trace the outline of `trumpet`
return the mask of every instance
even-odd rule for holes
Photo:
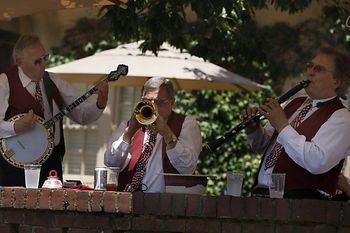
[[[155,122],[159,114],[156,106],[153,102],[149,101],[140,101],[136,106],[134,111],[136,120],[141,124],[144,125],[149,125]]]

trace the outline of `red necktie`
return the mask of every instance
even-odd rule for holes
[[[142,181],[146,170],[146,166],[152,154],[153,149],[155,145],[157,134],[154,132],[150,130],[146,129],[148,132],[146,140],[143,146],[140,158],[137,162],[135,168],[135,172],[133,176],[132,180],[130,184],[126,186],[125,191],[129,192],[142,191]]]
[[[283,147],[280,143],[276,143],[272,151],[268,157],[267,158],[265,164],[265,170],[275,165],[276,161],[277,161],[278,157],[284,148]],[[295,117],[291,123],[291,125],[293,128],[297,128],[300,124],[306,115],[309,110],[311,109],[312,105],[312,101],[313,100],[309,99],[305,102],[304,106],[297,116]]]

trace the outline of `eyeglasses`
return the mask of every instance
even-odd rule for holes
[[[333,73],[335,71],[330,70],[325,67],[321,65],[317,65],[310,61],[308,62],[306,62],[305,65],[306,69],[312,69],[314,72],[319,73],[325,72],[329,72]]]
[[[49,57],[49,54],[46,54],[34,60],[34,65],[39,65],[40,64],[41,65],[43,61],[47,62]]]
[[[142,101],[148,101],[154,103],[158,106],[161,106],[170,101],[167,99],[152,99],[142,98]]]

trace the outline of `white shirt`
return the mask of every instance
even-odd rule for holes
[[[297,164],[313,174],[321,174],[326,172],[336,166],[339,162],[350,154],[350,113],[345,107],[334,112],[330,117],[320,128],[310,142],[306,140],[305,136],[298,133],[293,127],[289,125],[282,130],[278,135],[275,141],[267,149],[265,154],[269,155],[276,142],[282,144],[289,157]],[[254,151],[262,153],[268,144],[270,138],[275,130],[270,123],[267,123],[264,128],[261,127],[255,131],[248,134],[248,142]],[[273,167],[266,170],[264,168],[267,157],[266,155],[258,175],[258,185],[263,186],[268,186],[268,175],[272,173]],[[333,98],[318,100],[314,100],[312,107],[305,117],[304,120],[313,114],[318,109],[315,105],[319,102],[324,102]],[[290,117],[289,122],[293,120],[303,107],[303,103],[298,110]]]
[[[5,138],[13,136],[16,134],[14,130],[14,122],[6,121],[3,120],[8,107],[9,93],[9,86],[7,77],[5,73],[1,73],[0,76],[0,138]],[[71,119],[80,124],[87,124],[93,122],[99,118],[103,111],[103,110],[97,108],[96,103],[90,103],[85,101],[70,112],[67,116]],[[65,106],[71,104],[80,97],[69,83],[52,73],[49,73],[51,79],[57,87],[62,97]],[[45,91],[44,87],[43,80],[40,80],[40,86],[42,91],[43,99],[45,120],[49,120],[60,111],[58,107],[53,100],[53,115],[51,112]],[[35,90],[35,84],[28,76],[24,74],[23,70],[18,66],[18,72],[20,80],[23,86],[34,96]],[[60,133],[59,126],[59,122],[56,122],[55,129],[56,127],[54,138],[55,145],[59,144],[60,138]]]
[[[167,154],[172,165],[182,174],[191,174],[195,171],[199,154],[202,149],[202,139],[200,129],[194,117],[186,116],[186,117],[183,123],[182,129],[175,147],[167,151]],[[164,177],[159,173],[163,173],[162,150],[163,137],[159,134],[157,134],[157,139],[151,156],[146,166],[146,171],[142,182],[147,188],[146,192],[165,192]],[[129,152],[131,145],[123,141],[123,132],[127,126],[127,122],[122,122],[116,131],[112,135],[105,153],[105,165],[112,167],[120,167],[122,171],[129,163],[131,156]],[[145,134],[144,140],[147,138]]]

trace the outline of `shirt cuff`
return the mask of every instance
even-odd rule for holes
[[[100,110],[104,110],[106,106],[102,107],[104,108],[99,107],[98,102],[96,102],[96,107]]]
[[[3,138],[11,137],[12,136],[16,135],[16,133],[14,127],[14,123],[16,122],[12,121],[11,122],[9,121],[3,121],[1,125],[1,131],[5,132],[4,133]]]
[[[281,144],[284,145],[290,140],[290,137],[296,133],[295,129],[290,125],[286,126],[278,135],[276,141]]]

